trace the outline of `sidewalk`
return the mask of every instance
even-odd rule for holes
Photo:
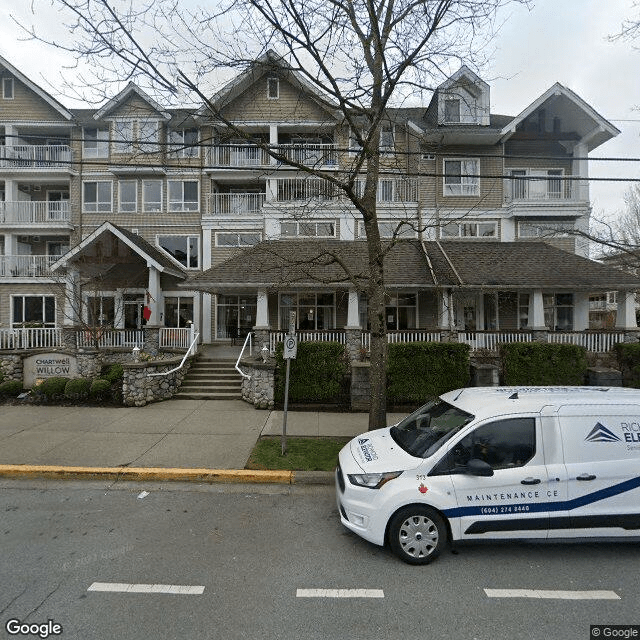
[[[192,477],[218,476],[233,479],[234,472],[242,470],[259,436],[282,434],[282,411],[257,410],[243,401],[169,400],[139,408],[99,408],[44,406],[3,406],[0,415],[0,465],[11,468],[0,468],[0,474],[15,475],[20,471],[36,476],[39,472],[25,468],[16,472],[15,465],[89,468],[84,474],[95,475],[105,474],[105,469],[144,469],[161,479],[178,475],[182,478],[188,476],[183,470],[193,470]],[[368,413],[337,413],[288,411],[287,436],[354,436],[367,430]],[[403,414],[388,414],[388,424],[397,421]],[[241,481],[259,474],[235,473]]]

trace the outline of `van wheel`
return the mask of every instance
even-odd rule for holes
[[[389,540],[392,551],[403,561],[414,565],[426,564],[437,558],[447,541],[447,529],[443,518],[434,510],[426,506],[416,505],[401,509],[393,517],[389,526]]]

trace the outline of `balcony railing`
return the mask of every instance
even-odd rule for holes
[[[277,150],[283,154],[291,161],[310,167],[337,167],[338,163],[337,146],[333,143],[327,143],[325,144],[302,144],[280,145]]]
[[[137,346],[142,349],[144,345],[144,331],[132,329],[119,329],[97,328],[93,330],[78,331],[76,336],[77,346],[80,348],[132,348]]]
[[[574,199],[576,190],[571,181],[552,177],[540,177],[538,178],[526,177],[514,178],[505,180],[504,193],[506,202],[519,201],[525,200],[530,201],[562,201]]]
[[[0,256],[0,277],[46,277],[51,275],[51,265],[61,256],[51,255],[11,255],[7,256]]]
[[[62,329],[58,328],[16,328],[12,329],[0,329],[0,349],[6,349],[11,350],[35,348],[52,348],[62,346]]]
[[[248,145],[221,145],[213,146],[208,149],[207,160],[209,165],[224,167],[260,167],[270,165],[271,158],[266,151],[254,145]]]
[[[0,223],[8,223],[21,225],[38,224],[48,224],[62,222],[68,222],[70,219],[70,207],[68,201],[2,201],[0,204]]]
[[[250,215],[260,211],[264,202],[266,195],[265,193],[235,193],[231,194],[212,194],[210,200],[209,211],[211,215]]]
[[[564,332],[554,333],[550,332],[546,335],[548,343],[571,344],[581,346],[590,352],[603,353],[610,351],[618,342],[624,342],[624,332]]]
[[[0,146],[0,168],[53,168],[58,167],[62,169],[69,168],[72,161],[72,153],[69,145],[20,145],[16,146]]]
[[[296,335],[299,342],[338,342],[341,344],[346,344],[346,335],[344,330],[332,330],[298,331]],[[276,346],[279,342],[283,342],[286,334],[283,330],[282,332],[271,332],[269,336],[269,346],[271,354],[275,353]]]
[[[329,181],[318,178],[283,178],[277,180],[277,202],[311,202],[327,200],[345,200],[344,192],[338,187]],[[391,205],[399,203],[417,202],[418,196],[418,185],[415,179],[385,178],[379,180],[377,191],[377,202],[382,205]],[[364,192],[365,180],[355,180],[355,192],[360,195]]]
[[[441,342],[441,333],[438,331],[432,331],[413,329],[415,330],[409,330],[387,331],[387,340],[389,344],[400,343],[425,342]],[[364,349],[370,350],[370,332],[363,332],[361,338],[361,344]]]

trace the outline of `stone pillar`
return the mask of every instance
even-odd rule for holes
[[[143,328],[144,336],[144,351],[152,355],[156,355],[159,351],[160,339],[160,328],[148,325]]]
[[[269,339],[270,332],[268,306],[268,295],[266,289],[258,289],[257,294],[256,323],[253,328],[254,336],[254,348],[256,353],[260,353],[264,345],[270,348]]]
[[[361,328],[345,327],[345,345],[351,361],[361,360],[364,353],[364,348],[362,345],[362,332]]]
[[[581,293],[574,293],[574,331],[584,331],[589,329],[589,297],[588,293],[579,292]]]
[[[638,327],[636,319],[635,296],[635,291],[618,291],[617,297],[616,329],[631,330],[637,330]]]
[[[77,349],[77,333],[81,330],[79,326],[65,325],[61,331],[62,347],[70,350],[75,352]]]

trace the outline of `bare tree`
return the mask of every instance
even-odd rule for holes
[[[379,176],[385,167],[380,136],[390,107],[403,105],[416,94],[431,93],[450,72],[452,63],[478,64],[491,35],[497,10],[510,3],[528,4],[525,0],[227,0],[214,9],[185,10],[178,0],[152,0],[145,3],[119,3],[114,0],[51,0],[70,12],[71,44],[49,41],[74,53],[96,77],[85,77],[85,89],[108,88],[131,79],[158,95],[204,104],[207,115],[238,138],[248,139],[248,133],[225,112],[224,105],[214,99],[212,79],[225,81],[260,61],[264,67],[295,72],[339,116],[342,126],[349,129],[355,144],[347,166],[338,171],[307,165],[265,141],[252,141],[280,163],[321,180],[342,194],[363,224],[367,239],[368,268],[363,289],[367,292],[371,345],[371,404],[369,429],[386,425],[386,338],[384,257],[389,246],[381,239],[376,205]],[[46,34],[31,34],[46,42]],[[277,55],[267,53],[275,48]]]

